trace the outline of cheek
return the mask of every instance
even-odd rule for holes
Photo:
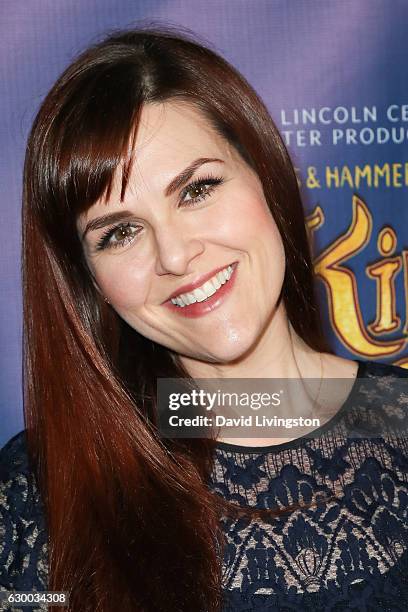
[[[278,229],[264,198],[257,193],[250,191],[239,196],[230,201],[223,211],[222,217],[214,228],[218,228],[218,231],[232,240],[237,247],[241,247],[245,250],[252,245],[262,243],[264,247],[265,255],[267,258],[273,253],[280,258],[283,252],[283,244]]]
[[[144,304],[149,291],[149,274],[145,271],[140,271],[130,264],[118,257],[118,263],[96,267],[94,274],[97,283],[101,291],[106,298],[120,310],[130,308],[135,308]]]

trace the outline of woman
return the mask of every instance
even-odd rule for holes
[[[185,37],[164,30],[120,32],[85,52],[65,71],[45,100],[34,123],[27,150],[24,185],[25,399],[26,433],[17,435],[2,451],[3,478],[2,527],[4,531],[2,588],[69,591],[69,610],[189,611],[296,609],[397,609],[407,598],[401,573],[407,565],[407,493],[403,439],[359,435],[362,426],[367,433],[372,413],[381,425],[387,425],[396,382],[407,374],[400,368],[340,359],[326,351],[313,292],[313,275],[297,181],[285,147],[262,102],[241,75],[216,54]],[[312,437],[278,440],[263,429],[261,439],[163,438],[158,430],[156,381],[160,378],[299,378],[348,380],[348,398],[323,407],[324,419]],[[371,382],[367,393],[358,391],[355,377]],[[388,413],[373,398],[387,396]]]

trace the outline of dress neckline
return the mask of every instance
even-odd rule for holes
[[[259,454],[284,450],[298,446],[313,438],[319,437],[336,424],[341,417],[350,407],[353,403],[358,385],[358,380],[364,377],[365,371],[365,362],[358,360],[354,360],[358,366],[356,376],[348,396],[338,410],[328,421],[311,432],[310,434],[304,435],[284,443],[265,446],[251,446],[239,445],[218,441],[214,444],[216,449],[242,454],[249,453],[259,453]]]

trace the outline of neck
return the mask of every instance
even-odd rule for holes
[[[257,342],[243,355],[238,359],[225,363],[212,363],[195,360],[184,356],[180,358],[183,365],[192,378],[275,378],[320,377],[320,354],[306,345],[294,331],[289,324],[282,301],[269,321]]]

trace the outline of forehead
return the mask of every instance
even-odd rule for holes
[[[153,161],[157,163],[161,162],[163,171],[167,166],[173,166],[173,169],[180,170],[179,165],[183,160],[189,163],[195,157],[199,157],[204,151],[228,154],[230,148],[227,142],[213,127],[207,117],[193,105],[186,102],[178,102],[171,101],[160,104],[155,103],[145,105],[142,110],[138,124],[133,154],[136,165],[141,168]]]
[[[169,101],[162,103],[152,103],[143,105],[136,128],[136,137],[129,142],[129,155],[132,159],[129,178],[124,198],[141,198],[162,193],[171,180],[196,159],[204,157],[219,158],[232,163],[238,155],[229,142],[216,131],[207,117],[191,103],[179,101]],[[122,207],[121,194],[124,162],[118,166],[113,178],[112,187],[108,198],[104,197],[97,201],[83,214],[78,217],[79,226],[107,206]]]

